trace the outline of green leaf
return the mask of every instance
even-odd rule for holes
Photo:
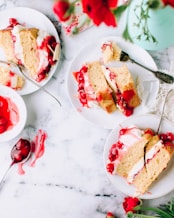
[[[128,27],[127,24],[124,30],[122,35],[124,39],[129,41],[132,42],[133,42],[133,41],[130,35],[128,29]]]
[[[115,15],[118,20],[119,20],[122,14],[126,9],[128,6],[128,4],[126,4],[118,6],[114,11],[113,9],[113,14]]]

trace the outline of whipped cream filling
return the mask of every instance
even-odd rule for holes
[[[49,36],[50,35],[46,32],[42,30],[39,30],[37,40],[38,49],[39,57],[39,62],[38,71],[42,70],[44,68],[48,65],[49,61],[48,63],[48,55],[47,51],[41,48],[42,43],[45,38]]]
[[[88,72],[84,73],[84,88],[86,95],[87,100],[88,102],[88,106],[91,107],[95,106],[97,105],[96,96],[96,95],[92,86],[89,81],[88,73],[86,73]]]
[[[147,165],[148,160],[151,160],[163,146],[162,142],[160,141],[159,141],[146,153],[145,158],[145,164],[144,161],[144,157],[141,158],[134,166],[131,170],[128,175],[127,180],[130,183],[132,183],[135,177],[143,168],[146,163]]]
[[[11,32],[12,32],[12,34],[15,38],[14,46],[14,50],[16,58],[22,62],[22,64],[24,64],[24,60],[23,51],[20,38],[19,32],[23,29],[25,29],[25,27],[19,24],[19,25],[14,26]]]
[[[102,70],[104,74],[107,81],[112,88],[116,93],[117,90],[117,88],[116,83],[114,78],[115,76],[113,73],[113,79],[111,75],[112,73],[109,69],[104,66],[102,66]]]

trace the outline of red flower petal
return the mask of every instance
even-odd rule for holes
[[[126,213],[130,212],[134,212],[133,213],[135,212],[134,209],[134,208],[140,204],[140,200],[138,198],[134,197],[127,197],[124,199],[123,206],[123,207]]]
[[[61,0],[56,2],[55,2],[53,6],[53,10],[55,14],[58,18],[60,21],[67,21],[69,19],[70,15],[71,14],[66,14],[70,6],[70,3],[67,1]]]
[[[97,2],[94,0],[82,0],[82,5],[84,13],[85,13],[93,20],[94,24],[98,26],[103,22],[107,25],[110,26],[116,26],[116,21],[114,15],[113,15],[109,4],[112,4],[110,5],[115,6],[117,3],[117,1],[115,0],[111,3],[111,0],[107,1],[99,0]]]
[[[117,7],[118,3],[118,0],[107,0],[109,8],[113,8]]]
[[[174,0],[162,0],[162,3],[165,5],[171,5],[169,6],[174,7]]]

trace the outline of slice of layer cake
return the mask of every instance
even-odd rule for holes
[[[148,191],[153,183],[166,168],[174,152],[174,146],[173,142],[174,138],[174,134],[170,133],[170,137],[168,137],[168,133],[163,135],[163,137],[157,135],[150,129],[142,130],[137,127],[133,126],[134,127],[128,127],[120,130],[117,142],[112,145],[109,151],[108,158],[108,162],[106,168],[108,172],[112,174],[116,174],[126,179],[127,183],[134,185],[137,190],[135,194],[143,194]],[[170,138],[172,134],[172,139]]]
[[[103,43],[101,47],[102,57],[104,63],[107,63],[113,61],[118,61],[120,60],[121,50],[117,45],[115,42],[111,41],[107,41]]]
[[[128,68],[125,65],[120,67],[105,68],[104,71],[105,76],[109,84],[112,88],[114,91],[116,98],[116,103],[118,107],[123,113],[124,115],[129,116],[132,114],[133,114],[134,108],[136,108],[139,104],[140,106],[141,101],[136,89],[132,76]]]
[[[38,82],[39,82],[46,78],[52,66],[55,64],[59,57],[60,43],[57,43],[55,37],[46,32],[41,30],[37,28],[27,28],[26,26],[19,24],[17,20],[12,17],[9,21],[10,25],[6,29],[0,30],[0,47],[3,48],[7,61],[11,61],[21,65],[25,67],[31,77]]]
[[[99,105],[106,111],[110,113],[114,112],[116,110],[116,106],[112,95],[112,91],[107,82],[103,73],[102,65],[98,62],[93,62],[87,64],[80,69],[80,71],[76,72],[73,73],[77,82],[78,82],[78,97],[83,106],[88,107],[90,107],[95,103]]]
[[[24,85],[24,79],[23,77],[18,75],[10,70],[10,67],[8,67],[0,66],[0,84],[3,85],[10,87],[13,89],[18,90],[22,89]]]
[[[171,143],[170,145],[164,141],[160,140],[160,136],[156,135],[151,139],[146,146],[145,161],[143,168],[142,168],[138,170],[138,168],[135,169],[136,165],[132,170],[132,174],[129,179],[129,180],[137,189],[140,193],[145,193],[149,188],[153,182],[154,182],[167,166],[173,154],[174,150],[174,145]]]

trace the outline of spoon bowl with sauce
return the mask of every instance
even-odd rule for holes
[[[0,188],[1,190],[2,186],[4,183],[10,169],[16,164],[23,164],[30,158],[31,154],[32,148],[30,140],[24,138],[20,138],[16,144],[12,147],[11,152],[11,157],[12,161],[8,168],[4,174],[0,182]]]

